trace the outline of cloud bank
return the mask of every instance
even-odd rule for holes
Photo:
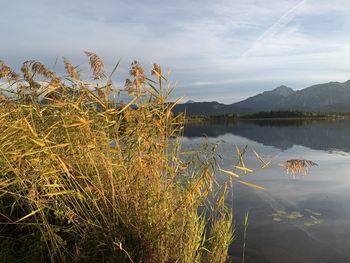
[[[64,55],[83,68],[87,66],[82,50],[91,50],[99,54],[105,61],[107,68],[111,68],[121,58],[120,78],[125,78],[130,61],[138,59],[148,66],[155,62],[172,69],[172,77],[177,86],[174,96],[184,96],[189,99],[210,101],[215,100],[227,103],[232,103],[245,97],[282,84],[298,89],[316,83],[332,81],[344,81],[350,78],[350,15],[350,2],[346,0],[263,0],[200,0],[161,1],[151,0],[144,1],[108,0],[95,1],[81,0],[69,1],[65,0],[57,1],[38,0],[26,1],[10,1],[0,0],[2,14],[0,18],[1,25],[0,57],[15,68],[19,68],[22,61],[31,58],[37,59],[49,65],[54,65],[56,59]]]

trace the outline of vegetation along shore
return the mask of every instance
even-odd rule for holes
[[[102,60],[93,52],[85,52],[90,62],[94,83],[82,80],[78,69],[64,57],[65,75],[60,76],[39,62],[31,60],[23,63],[20,75],[2,61],[0,65],[0,78],[6,81],[7,88],[3,89],[0,106],[0,164],[2,168],[0,175],[0,262],[219,262],[226,262],[228,248],[233,239],[232,214],[224,205],[225,190],[216,186],[214,175],[217,169],[214,155],[181,152],[179,140],[182,132],[182,117],[172,115],[172,104],[167,103],[171,88],[159,65],[154,64],[150,77],[146,75],[140,63],[134,61],[124,87],[116,89],[112,82],[112,76],[117,66],[110,75],[104,72]],[[129,103],[121,106],[110,99],[113,93],[127,92],[131,99]],[[190,162],[185,162],[182,157],[185,153]],[[213,196],[209,206],[208,196]]]

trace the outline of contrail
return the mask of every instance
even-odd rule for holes
[[[294,19],[297,15],[296,11],[302,7],[305,3],[308,0],[303,0],[290,9],[285,13],[272,25],[253,43],[251,47],[240,56],[240,58],[245,58],[247,57],[264,42],[268,39],[272,37],[277,33],[281,31],[284,27]]]

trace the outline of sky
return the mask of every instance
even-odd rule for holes
[[[180,97],[197,101],[217,101],[225,103],[232,103],[283,84],[295,89],[300,89],[315,84],[333,81],[347,81],[350,77],[350,0],[179,0],[175,1],[165,0],[69,0],[52,1],[46,0],[20,0],[14,1],[0,0],[0,59],[18,70],[24,60],[35,59],[58,71],[63,71],[61,60],[62,56],[69,58],[72,63],[84,70],[88,71],[88,61],[84,55],[83,50],[95,51],[104,61],[106,70],[112,70],[117,61],[121,61],[117,73],[117,84],[127,77],[128,68],[133,60],[139,60],[147,69],[154,63],[160,64],[170,75],[169,79],[175,87],[173,98]]]

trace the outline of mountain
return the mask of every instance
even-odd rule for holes
[[[295,91],[285,86],[281,86],[271,91],[267,91],[234,104],[235,106],[248,109],[253,112],[262,111],[287,110],[298,109],[296,110],[333,112],[350,112],[350,80],[344,83],[336,82],[331,82],[312,86],[301,90]]]
[[[199,115],[212,116],[230,114],[242,111],[235,106],[233,104],[229,105],[224,104],[214,101],[212,102],[195,102],[180,104],[175,105],[174,109],[173,107],[173,112],[176,113],[182,112],[186,112],[186,115],[190,116],[191,115]]]
[[[242,101],[228,105],[215,102],[194,102],[176,105],[174,109],[174,112],[186,111],[186,115],[220,115],[236,113],[242,115],[255,113],[263,111],[292,110],[298,110],[318,112],[350,112],[350,80],[343,83],[337,82],[332,82],[314,85],[301,90],[294,91],[294,90],[286,86],[280,86],[270,91],[265,91],[257,95],[248,98]]]
[[[346,82],[342,83],[336,82],[332,82],[324,84],[318,84],[296,92],[286,100],[287,107],[297,107],[322,111],[350,111],[350,79]]]
[[[265,91],[264,94],[268,94],[273,95],[286,97],[294,93],[294,91],[293,89],[283,85],[280,86],[271,91]]]
[[[284,86],[279,86],[273,90],[264,92],[255,96],[249,98],[240,102],[234,104],[236,107],[246,109],[247,112],[252,113],[262,111],[267,111],[283,109],[285,99],[294,94],[295,92],[294,90],[288,87]]]

